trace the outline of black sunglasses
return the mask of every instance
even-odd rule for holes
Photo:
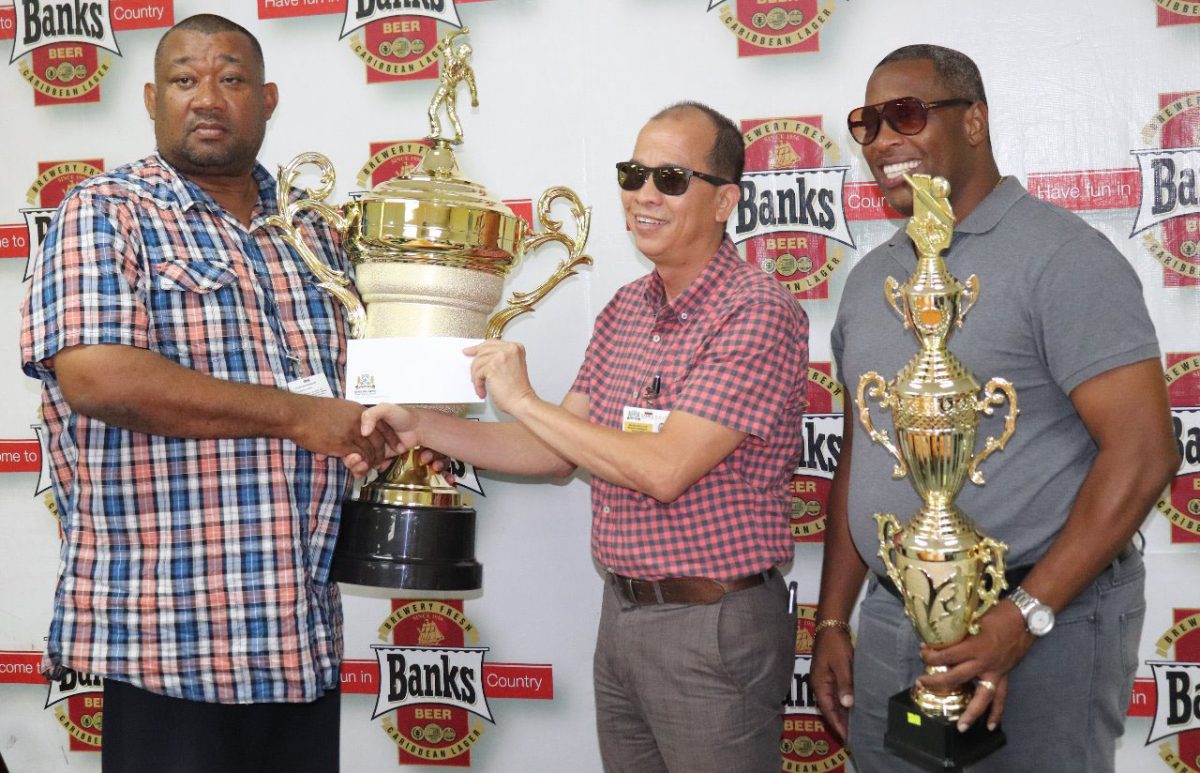
[[[884,120],[893,131],[910,137],[919,133],[926,127],[928,111],[943,107],[974,104],[972,99],[957,98],[928,102],[910,96],[857,108],[848,113],[847,124],[851,134],[855,141],[864,146],[871,144],[876,138]]]
[[[633,161],[625,161],[616,163],[618,185],[626,191],[636,191],[641,189],[649,177],[653,176],[655,186],[659,192],[666,195],[675,196],[685,193],[689,186],[691,178],[696,177],[716,186],[736,184],[729,180],[683,167],[670,165],[655,167],[647,167]]]

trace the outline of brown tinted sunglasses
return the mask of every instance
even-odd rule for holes
[[[848,114],[847,125],[854,140],[864,146],[871,144],[877,137],[884,120],[892,130],[902,135],[911,136],[918,134],[925,128],[929,111],[937,108],[961,105],[965,106],[973,104],[972,100],[964,98],[957,98],[927,102],[911,96],[856,108]]]

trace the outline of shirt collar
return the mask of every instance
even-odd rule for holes
[[[156,151],[153,159],[164,171],[170,189],[184,211],[201,206],[205,207],[216,213],[225,213],[224,209],[206,192],[199,186],[182,175]],[[278,212],[276,197],[276,181],[262,165],[256,162],[252,170],[252,175],[258,185],[258,200],[252,212],[251,229],[259,227],[264,219]]]
[[[1013,175],[1003,176],[999,183],[979,205],[964,219],[956,223],[954,231],[955,238],[961,235],[986,233],[994,229],[1008,212],[1020,199],[1028,194],[1021,182]],[[905,231],[907,220],[905,225],[898,229],[887,244],[891,255],[908,268],[915,266],[916,257],[911,239]]]
[[[684,291],[671,302],[667,303],[663,281],[657,270],[650,274],[645,290],[645,299],[650,309],[656,313],[668,305],[677,313],[692,312],[705,305],[714,290],[721,285],[722,279],[730,273],[740,258],[731,239],[726,235],[716,251],[703,270]]]

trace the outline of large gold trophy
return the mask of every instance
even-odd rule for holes
[[[416,168],[337,208],[324,203],[334,188],[334,168],[326,156],[305,152],[279,169],[279,215],[273,219],[325,289],[345,305],[351,328],[347,373],[370,373],[374,364],[359,343],[376,339],[423,337],[474,339],[499,337],[508,322],[526,311],[591,258],[584,254],[591,214],[574,192],[561,186],[545,191],[536,210],[543,231],[535,231],[481,186],[462,177],[452,148],[463,141],[455,104],[457,86],[465,81],[477,105],[474,75],[468,63],[469,45],[452,46],[455,37],[468,33],[464,27],[438,43],[443,57],[441,80],[429,108],[429,146]],[[470,500],[437,471],[420,463],[420,449],[412,449],[345,504],[334,560],[334,576],[338,581],[394,589],[463,593],[482,587],[482,567],[474,558],[475,513]],[[527,293],[514,292],[504,309],[492,314],[502,297],[504,279],[524,254],[552,241],[564,245],[569,254],[546,281]],[[339,234],[355,269],[354,279],[318,260],[293,223],[298,214],[309,210],[320,214]],[[304,167],[316,167],[321,181],[297,200],[288,197]],[[577,227],[570,237],[550,214],[553,201],[566,200]],[[367,403],[373,377],[361,375],[346,387],[348,395]],[[422,406],[460,414],[465,405],[430,402]],[[439,115],[443,107],[453,132],[443,131]],[[408,362],[403,365],[421,372],[423,362]]]
[[[950,246],[955,219],[949,203],[949,184],[943,178],[916,175],[906,178],[914,193],[913,215],[906,228],[918,251],[917,268],[903,285],[889,277],[885,284],[885,299],[917,337],[921,348],[890,383],[874,372],[864,373],[858,384],[856,402],[865,431],[895,457],[894,478],[907,476],[924,504],[903,528],[894,514],[876,513],[880,543],[879,555],[905,603],[905,611],[923,641],[934,647],[950,645],[978,631],[977,620],[994,605],[1005,588],[1004,544],[982,534],[953,501],[966,478],[981,486],[984,482],[979,463],[1004,446],[1014,431],[1018,411],[1015,391],[1008,381],[993,377],[984,388],[947,348],[947,340],[979,296],[979,282],[974,274],[962,285],[947,270],[942,255]],[[893,752],[936,769],[957,768],[979,759],[1005,744],[1002,730],[988,731],[982,720],[964,734],[954,726],[973,696],[973,685],[962,685],[945,693],[914,686],[889,700],[889,722],[884,744]],[[974,452],[979,413],[988,414],[1007,400],[1008,412],[1000,439],[989,437],[979,453]],[[866,397],[870,396],[892,412],[896,441],[873,426]],[[947,669],[928,667],[929,674]]]

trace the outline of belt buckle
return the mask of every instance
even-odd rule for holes
[[[626,597],[629,602],[635,604],[639,603],[634,590],[634,578],[627,576],[617,575],[618,584],[623,590]]]

